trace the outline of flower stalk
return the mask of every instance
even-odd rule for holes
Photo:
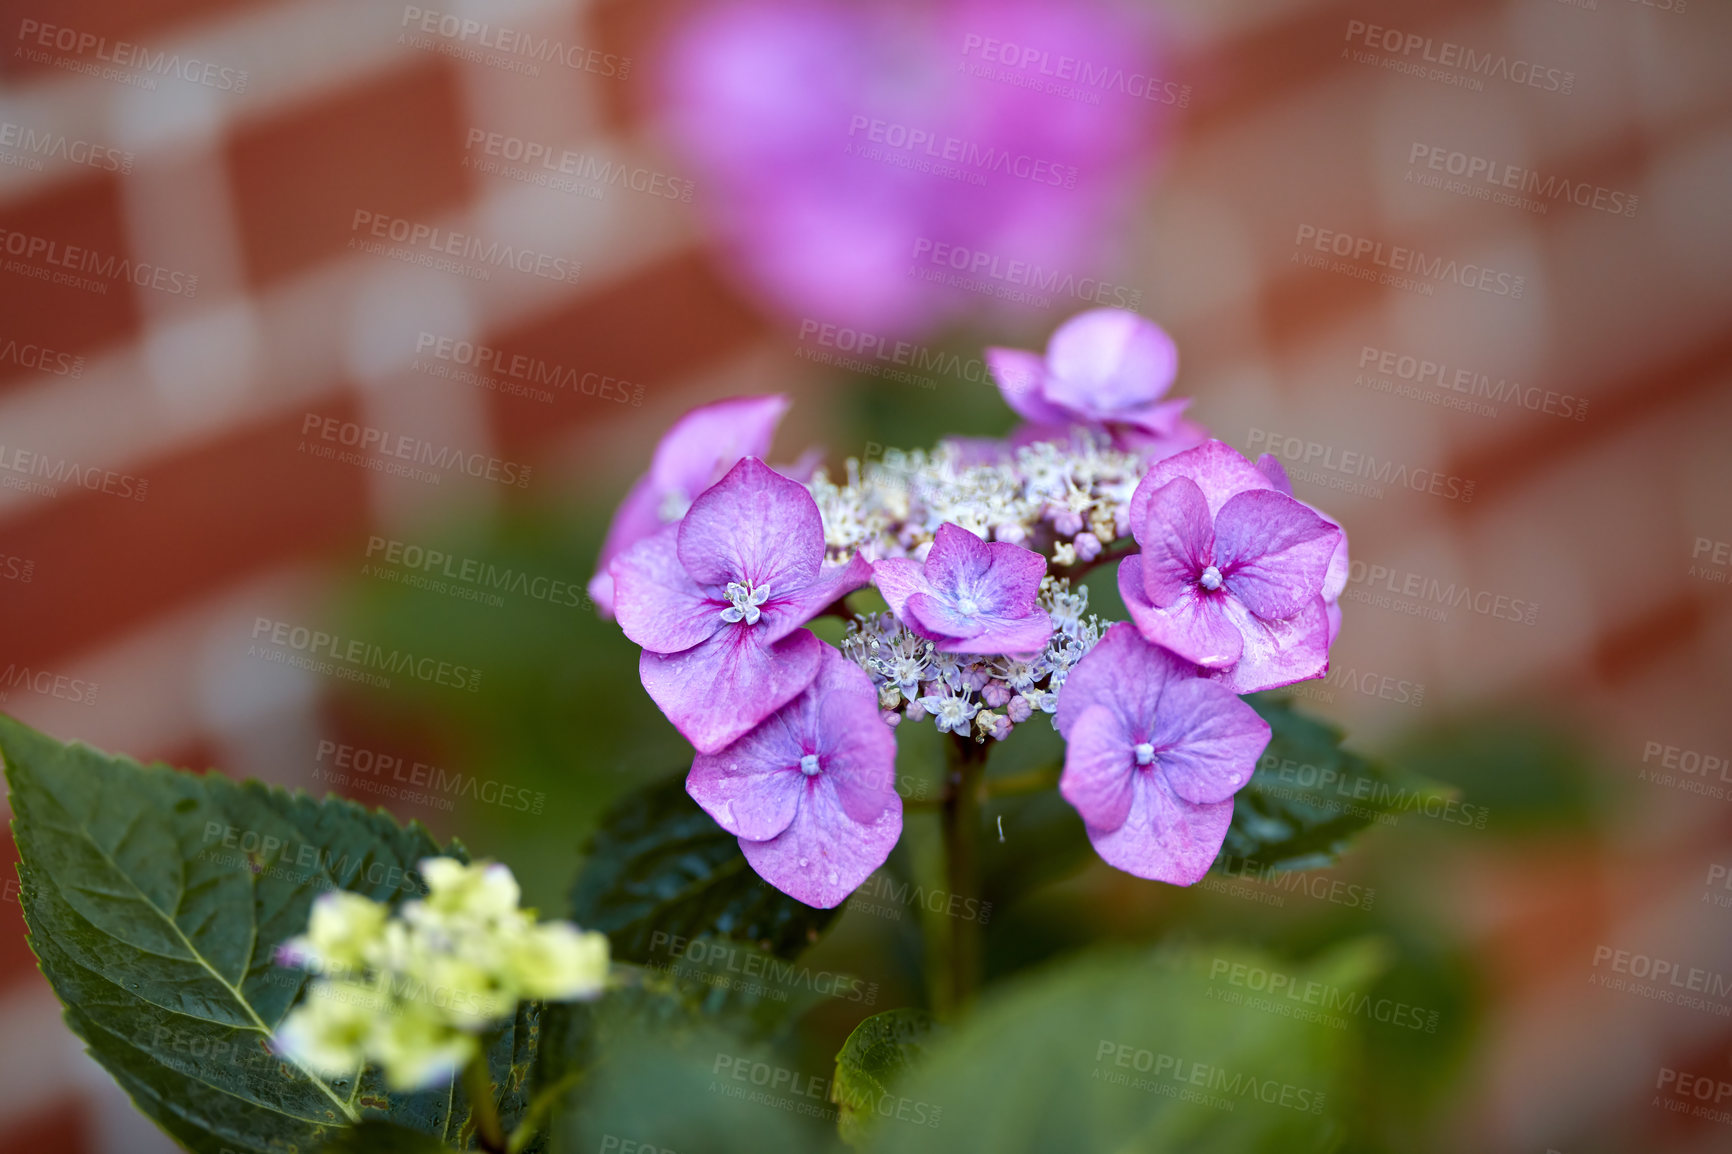
[[[941,811],[947,888],[952,895],[964,898],[979,896],[979,843],[984,770],[990,747],[985,741],[975,741],[954,733],[947,747],[946,791]],[[944,952],[949,987],[947,1008],[952,1017],[966,1011],[979,988],[981,963],[980,925],[973,918],[943,918],[946,938]]]
[[[463,1083],[471,1106],[471,1123],[474,1127],[479,1148],[491,1154],[507,1154],[507,1145],[501,1121],[494,1098],[494,1090],[485,1052],[478,1050],[463,1069]]]

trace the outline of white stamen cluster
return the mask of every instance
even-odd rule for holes
[[[931,451],[887,450],[881,460],[864,464],[850,458],[842,483],[832,482],[823,469],[807,484],[821,511],[830,559],[839,562],[859,552],[870,560],[904,556],[923,557],[939,526],[950,521],[986,539],[1011,542],[1040,552],[1061,568],[1093,560],[1107,544],[1128,531],[1128,503],[1145,469],[1142,459],[1078,428],[1068,442],[1042,442],[1003,450],[999,461],[969,464],[983,453],[948,441]]]
[[[962,655],[940,652],[934,643],[912,633],[890,612],[877,613],[850,623],[841,644],[842,653],[865,670],[878,690],[880,706],[891,723],[932,718],[940,731],[1001,740],[1036,713],[1054,714],[1067,674],[1099,640],[1106,626],[1087,610],[1087,587],[1071,590],[1068,578],[1045,577],[1038,600],[1053,622],[1053,633],[1042,650],[1032,656]]]
[[[729,582],[724,591],[731,605],[719,613],[723,622],[736,623],[743,621],[749,625],[756,624],[761,618],[761,606],[769,599],[769,587],[754,587],[736,582]]]

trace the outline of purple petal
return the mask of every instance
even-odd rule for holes
[[[1122,310],[1094,309],[1074,316],[1054,331],[1047,348],[1047,364],[1050,374],[1044,393],[1052,403],[1101,418],[1158,400],[1171,385],[1177,373],[1178,355],[1174,341],[1158,326],[1137,314]]]
[[[1307,503],[1308,507],[1324,520],[1342,531],[1342,536],[1331,558],[1324,580],[1322,592],[1326,602],[1333,603],[1344,590],[1350,576],[1350,559],[1347,538],[1344,529],[1338,521]],[[1270,479],[1277,491],[1293,497],[1292,485],[1280,459],[1273,454],[1265,453],[1258,458],[1255,466]],[[1331,641],[1339,627],[1339,613],[1337,609],[1334,614],[1336,619],[1331,625]]]
[[[658,501],[669,492],[679,493],[688,501],[693,500],[743,457],[766,457],[778,423],[791,403],[786,395],[767,395],[726,399],[691,410],[670,427],[657,446],[649,476],[654,479]]]
[[[825,552],[821,516],[811,495],[802,485],[778,474],[757,458],[743,458],[720,481],[697,497],[679,527],[679,557],[695,581],[717,586],[736,581],[770,589],[773,595],[805,586],[817,576]]]
[[[1210,594],[1195,586],[1169,606],[1157,607],[1149,601],[1144,589],[1140,555],[1131,555],[1121,562],[1118,574],[1119,590],[1138,630],[1146,640],[1169,649],[1187,661],[1217,669],[1224,668],[1239,660],[1243,644],[1238,631],[1224,609],[1233,599],[1219,592]]]
[[[1171,792],[1186,803],[1209,804],[1227,801],[1249,781],[1271,736],[1271,727],[1248,705],[1221,684],[1201,677],[1171,683],[1163,696],[1150,741],[1157,751],[1154,765],[1167,782]]]
[[[1340,531],[1297,500],[1269,490],[1237,494],[1223,506],[1215,522],[1216,540],[1215,561],[1226,580],[1227,590],[1256,615],[1271,620],[1291,617],[1320,592],[1327,568],[1339,541]]]
[[[938,528],[923,568],[927,583],[933,592],[951,598],[961,591],[970,591],[983,582],[992,567],[995,556],[989,544],[971,532],[947,521]]]
[[[727,625],[700,646],[670,656],[645,651],[640,658],[640,677],[647,692],[675,727],[701,752],[713,753],[727,746],[803,691],[816,678],[824,645],[811,631],[800,630],[771,645],[763,642],[762,627],[742,624]]]
[[[1144,477],[1133,494],[1128,511],[1131,526],[1142,522],[1147,504],[1152,494],[1177,477],[1187,477],[1197,484],[1204,496],[1212,516],[1217,515],[1222,505],[1238,492],[1274,488],[1269,479],[1235,450],[1220,441],[1208,441],[1196,447],[1167,457],[1155,463]]]
[[[1067,746],[1059,790],[1064,799],[1076,809],[1090,829],[1113,830],[1123,824],[1132,809],[1135,777],[1138,771],[1133,754],[1134,743],[1112,711],[1103,705],[1091,704],[1073,719],[1067,738]],[[1072,689],[1067,682],[1064,693]]]
[[[947,602],[927,593],[916,593],[905,602],[902,619],[915,634],[935,642],[940,651],[967,654],[1019,654],[1040,650],[1051,637],[1053,628],[1050,616],[1041,610],[1016,618],[984,613],[964,614]]]
[[[1126,822],[1110,831],[1087,828],[1087,833],[1098,854],[1108,864],[1139,877],[1187,886],[1203,878],[1219,853],[1232,819],[1234,804],[1230,801],[1196,806],[1177,797],[1159,774],[1141,773],[1135,776],[1134,797]]]
[[[854,822],[869,825],[894,804],[900,810],[900,801],[895,789],[896,745],[892,729],[882,721],[875,688],[865,671],[832,648],[826,646],[819,674],[807,695],[816,700],[817,750],[820,757],[820,776],[833,783],[843,812]]]
[[[1074,415],[1047,401],[1043,395],[1047,364],[1040,355],[1023,350],[991,347],[985,350],[985,361],[1007,405],[1022,418],[1037,424],[1068,424]]]
[[[1218,673],[1218,680],[1235,693],[1242,694],[1270,689],[1325,675],[1328,665],[1329,623],[1327,611],[1321,597],[1316,597],[1294,617],[1281,621],[1268,621],[1254,616],[1234,599],[1229,597],[1223,604],[1228,618],[1238,630],[1244,643],[1239,662]]]
[[[625,635],[647,650],[659,653],[677,653],[702,643],[724,625],[719,614],[726,604],[715,600],[691,578],[677,556],[677,529],[670,525],[616,558],[610,567],[614,587],[615,613]]]
[[[815,617],[837,600],[867,584],[872,575],[872,565],[856,553],[846,564],[824,566],[809,584],[789,590],[786,595],[773,588],[771,598],[761,607],[764,618],[762,624],[770,630],[770,640],[778,639]]]
[[[1293,496],[1293,489],[1288,475],[1281,460],[1272,453],[1263,453],[1257,459],[1254,466],[1264,474],[1277,491],[1289,496]]]
[[[1166,607],[1196,588],[1197,578],[1215,561],[1216,548],[1215,529],[1201,490],[1188,478],[1179,477],[1155,492],[1145,506],[1144,519],[1131,527],[1141,547],[1143,588],[1150,604]]]
[[[797,900],[818,908],[832,908],[838,905],[886,861],[902,830],[902,802],[892,789],[888,804],[871,823],[855,822],[844,808],[835,785],[821,774],[811,779],[795,818],[783,833],[771,840],[740,840],[740,848],[755,871],[772,885]]]
[[[1116,424],[1129,426],[1150,437],[1164,437],[1172,434],[1176,429],[1184,411],[1191,403],[1189,397],[1175,400],[1155,402],[1114,412],[1109,419]]]
[[[663,525],[658,512],[661,495],[654,486],[650,475],[646,473],[633,486],[615,513],[598,556],[596,572],[589,582],[588,591],[602,617],[612,616],[614,608],[614,582],[609,570],[610,562],[639,542],[661,530]]]
[[[1055,717],[1056,728],[1069,740],[1073,726],[1084,709],[1093,704],[1107,705],[1120,719],[1121,728],[1136,741],[1147,740],[1165,688],[1174,681],[1196,679],[1196,667],[1145,641],[1130,622],[1118,622],[1109,627],[1099,642],[1073,669],[1061,690]]]
[[[903,606],[909,597],[917,592],[930,592],[921,564],[907,558],[891,558],[876,561],[872,567],[872,580],[893,613],[899,618],[905,618]]]
[[[803,695],[730,745],[713,754],[700,753],[695,757],[686,781],[687,793],[724,829],[737,836],[757,840],[773,838],[787,828],[795,816],[806,787],[806,777],[799,768],[804,750],[797,723],[789,723],[788,712],[798,709],[807,696]]]

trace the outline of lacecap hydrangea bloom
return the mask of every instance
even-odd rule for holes
[[[436,856],[418,864],[429,893],[403,904],[395,915],[383,904],[349,891],[331,890],[314,900],[306,934],[283,943],[276,960],[317,974],[275,1034],[275,1049],[308,1069],[329,1077],[355,1076],[364,1063],[378,1064],[392,1088],[411,1090],[447,1081],[481,1052],[484,1035],[512,1016],[522,1000],[591,1000],[604,990],[610,968],[607,936],[558,921],[536,923],[531,912],[519,909],[520,890],[509,868],[497,863],[466,863]]]
[[[1270,457],[1253,464],[1182,415],[1187,401],[1167,399],[1178,361],[1170,337],[1144,317],[1096,309],[1064,323],[1043,356],[995,348],[988,355],[1006,399],[1029,422],[1003,441],[968,439],[846,466],[836,481],[822,468],[797,481],[746,455],[681,518],[616,557],[610,565],[622,629],[645,648],[640,670],[645,688],[698,750],[686,787],[697,802],[739,840],[748,861],[770,884],[811,905],[833,907],[886,860],[902,828],[902,805],[892,786],[897,725],[929,721],[959,742],[999,741],[1044,716],[1068,742],[1059,787],[1105,862],[1140,877],[1191,885],[1217,857],[1233,815],[1233,797],[1250,779],[1271,731],[1238,696],[1324,675],[1349,557],[1341,526],[1293,497],[1286,475]],[[1090,612],[1086,574],[1112,560],[1132,621],[1114,624]],[[822,613],[845,620],[839,650],[801,626]],[[889,608],[856,612],[844,598],[870,580]],[[709,407],[715,413],[754,414],[749,399]]]

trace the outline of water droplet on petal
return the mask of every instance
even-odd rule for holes
[[[831,871],[827,878],[827,884],[833,886],[838,884],[838,876],[835,871]]]
[[[808,858],[800,858],[798,863],[800,868],[807,868],[809,864]]]

